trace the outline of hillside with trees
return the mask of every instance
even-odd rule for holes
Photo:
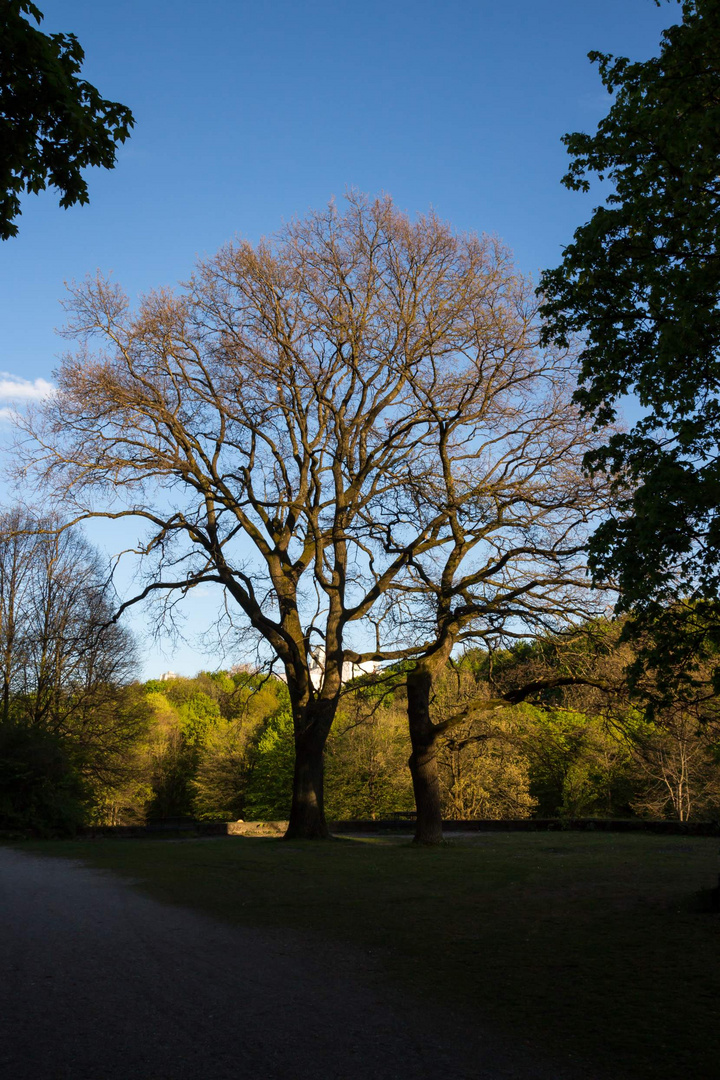
[[[6,629],[13,609],[27,636],[4,637],[5,712],[0,723],[3,793],[0,803],[0,828],[7,832],[70,833],[79,825],[133,825],[182,819],[218,821],[286,820],[292,796],[293,769],[292,717],[287,686],[279,677],[240,669],[132,682],[133,646],[114,626],[97,623],[104,601],[95,558],[84,541],[65,533],[61,558],[46,537],[32,547],[34,582],[17,573],[17,550],[3,547],[1,598]],[[619,623],[597,622],[571,637],[549,636],[493,653],[475,646],[449,661],[436,681],[432,706],[434,723],[454,718],[436,747],[442,816],[447,820],[592,817],[715,820],[720,816],[720,726],[709,679],[703,691],[698,678],[694,699],[669,703],[649,685],[640,690],[625,677],[632,656]],[[413,816],[415,805],[409,761],[412,747],[407,725],[407,664],[397,664],[376,675],[366,675],[345,685],[325,758],[326,807],[329,820],[382,819]],[[42,625],[53,624],[52,639],[28,641],[29,615],[41,597],[41,584],[54,598]],[[62,581],[62,555],[87,559],[89,580]],[[513,687],[544,684],[533,703],[511,704]],[[27,660],[52,654],[55,683]],[[24,656],[23,680],[13,678],[13,663]],[[48,588],[48,562],[53,565],[52,589]]]

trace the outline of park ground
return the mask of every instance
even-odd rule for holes
[[[457,838],[437,849],[417,848],[401,837],[341,838],[327,843],[289,842],[274,839],[114,840],[34,842],[13,848],[36,855],[63,856],[120,876],[155,900],[263,932],[290,931],[313,948],[321,960],[344,948],[366,956],[373,975],[406,1002],[425,1011],[430,1029],[446,1014],[494,1032],[501,1041],[589,1078],[675,1078],[679,1075],[705,1080],[720,1077],[720,1025],[716,1024],[720,994],[720,915],[709,910],[709,890],[718,882],[717,838],[558,832],[481,834]]]

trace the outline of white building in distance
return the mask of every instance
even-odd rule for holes
[[[358,664],[345,660],[342,671],[342,683],[346,683],[365,674],[373,674],[380,668],[377,661],[368,661]],[[310,657],[310,679],[314,688],[318,688],[322,680],[325,664],[325,651],[324,646],[319,646],[311,650]]]

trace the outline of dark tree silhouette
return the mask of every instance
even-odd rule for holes
[[[88,203],[88,188],[81,171],[88,166],[115,167],[117,144],[125,141],[134,123],[132,113],[126,106],[103,99],[96,87],[79,77],[85,53],[74,34],[59,33],[46,35],[29,22],[26,15],[40,23],[44,15],[31,0],[0,0],[0,238],[7,239],[19,231],[14,219],[20,214],[20,198],[23,193],[37,193],[50,185],[60,191],[60,206]]]
[[[574,133],[564,138],[573,160],[564,182],[570,189],[589,190],[591,174],[612,183],[611,193],[565,250],[562,264],[541,277],[547,340],[565,342],[572,333],[584,335],[579,403],[601,428],[613,422],[620,397],[634,392],[644,416],[627,432],[616,431],[585,459],[590,470],[606,472],[615,482],[615,510],[596,532],[590,549],[597,576],[614,575],[620,587],[620,610],[629,610],[655,629],[654,663],[689,645],[699,606],[704,610],[702,641],[707,642],[710,623],[715,623],[714,637],[720,639],[719,571],[720,559],[720,70],[720,8],[714,0],[683,0],[681,22],[664,32],[659,56],[642,63],[591,52],[614,103],[594,135]]]

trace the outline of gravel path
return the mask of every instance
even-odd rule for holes
[[[38,857],[0,846],[0,1075],[15,1080],[257,1080],[401,1080],[558,1080],[572,1074],[528,1061],[528,1051],[497,1046],[460,1017],[438,1015],[434,1002],[424,1014],[382,986],[372,957],[320,944],[316,948],[294,931],[267,932],[226,925],[191,911],[154,902],[114,876],[61,859]]]

